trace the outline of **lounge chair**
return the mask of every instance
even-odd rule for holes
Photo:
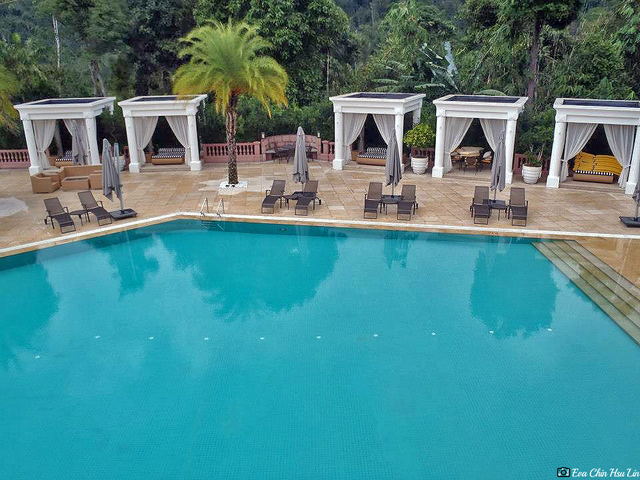
[[[109,212],[105,209],[104,209],[102,201],[96,202],[96,201],[91,191],[78,192],[78,196],[83,209],[88,214],[93,214],[96,218],[100,226],[113,223],[113,218]]]
[[[518,226],[526,226],[528,213],[528,202],[525,197],[525,189],[521,187],[512,187],[510,190],[510,198],[507,207],[507,214],[508,218],[511,217],[513,226],[515,221],[523,221],[524,223]]]
[[[377,218],[378,210],[380,206],[380,202],[382,201],[382,189],[383,187],[381,182],[370,182],[368,191],[365,195],[364,204],[364,208],[363,217],[368,219],[367,214],[372,214],[375,216],[371,218]]]
[[[301,215],[304,213],[297,213],[300,212],[305,212],[304,215],[308,215],[308,209],[310,204],[313,204],[313,209],[315,210],[316,199],[321,206],[322,202],[318,196],[317,198],[318,181],[314,180],[308,180],[305,184],[300,196],[297,200],[295,208],[295,215]]]
[[[472,202],[470,206],[470,213],[473,217],[474,210],[476,205],[489,204],[490,190],[488,186],[476,186],[474,192],[474,196]]]
[[[262,213],[275,213],[275,205],[278,200],[280,200],[280,207],[282,207],[282,199],[283,199],[286,182],[285,180],[274,180],[271,189],[266,190],[266,195],[262,203],[261,210]]]
[[[466,174],[467,168],[475,168],[476,173],[481,169],[482,165],[479,157],[468,157],[464,159],[463,169]]]
[[[416,190],[416,185],[403,185],[401,196],[400,200],[397,206],[397,219],[401,220],[401,215],[406,217],[408,215],[409,218],[406,220],[411,220],[411,215],[416,213],[414,212],[418,207],[415,194]]]
[[[55,228],[54,224],[54,220],[58,222],[60,230],[60,233],[68,233],[76,230],[75,226],[67,207],[62,206],[58,198],[43,199],[47,212],[47,216],[44,220],[47,225],[50,218],[52,227]]]
[[[491,213],[491,209],[489,201],[489,187],[483,186],[476,186],[472,203],[470,207],[470,211],[475,223],[479,223],[488,224]]]

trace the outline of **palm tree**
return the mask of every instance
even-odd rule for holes
[[[216,110],[225,115],[228,156],[228,180],[230,184],[238,184],[236,157],[237,110],[239,97],[245,95],[257,98],[265,107],[270,115],[270,102],[287,105],[285,90],[288,82],[288,76],[284,69],[271,57],[259,54],[271,45],[257,34],[257,28],[243,22],[229,23],[213,22],[193,30],[180,41],[185,45],[179,53],[179,58],[188,58],[188,62],[178,68],[174,76],[174,92],[180,96],[201,93],[210,93],[214,95]]]

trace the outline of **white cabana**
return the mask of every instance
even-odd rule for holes
[[[334,107],[335,142],[333,168],[340,171],[347,162],[351,160],[349,147],[358,137],[363,127],[368,114],[372,114],[383,139],[388,144],[391,135],[395,133],[401,159],[403,140],[404,118],[405,113],[413,112],[413,125],[419,123],[424,94],[394,93],[375,93],[358,92],[330,97]]]
[[[73,122],[80,122],[80,126],[84,128],[88,142],[90,164],[100,164],[100,158],[97,139],[96,118],[107,106],[113,112],[115,97],[95,97],[91,98],[70,98],[48,99],[21,104],[14,106],[20,115],[22,121],[31,164],[29,171],[31,175],[37,174],[44,168],[50,167],[46,152],[53,139],[57,119],[63,121],[73,136],[75,130]]]
[[[547,182],[548,188],[558,188],[561,181],[565,180],[568,174],[568,161],[582,150],[599,124],[604,125],[606,136],[613,154],[622,167],[619,184],[625,188],[625,193],[632,194],[635,188],[640,164],[640,101],[574,99],[558,98],[553,105],[556,112],[553,145]]]
[[[474,118],[479,118],[488,143],[494,151],[497,147],[500,132],[505,131],[505,182],[509,185],[512,181],[512,171],[517,120],[524,107],[528,97],[474,95],[462,95],[454,94],[442,97],[433,101],[436,108],[436,137],[434,166],[432,172],[432,177],[441,178],[452,169],[450,153],[457,148],[467,132]]]
[[[130,160],[129,171],[133,173],[139,173],[141,165],[145,163],[144,149],[150,142],[160,116],[165,116],[175,136],[185,149],[185,162],[193,172],[201,169],[201,163],[198,139],[196,115],[199,104],[207,97],[203,94],[180,97],[171,95],[165,96],[139,96],[117,103],[122,109],[125,120]]]

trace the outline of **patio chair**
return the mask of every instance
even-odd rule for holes
[[[470,206],[470,213],[472,217],[474,215],[474,211],[477,205],[481,205],[485,204],[489,205],[490,191],[489,186],[476,186],[474,192],[474,196],[472,202]]]
[[[67,233],[77,230],[67,207],[63,207],[57,197],[55,198],[44,199],[45,209],[46,207],[47,215],[44,220],[46,225],[50,219],[51,221],[51,225],[55,230],[54,220],[58,222],[60,230],[60,233]]]
[[[365,195],[364,204],[364,209],[363,218],[377,218],[378,211],[382,197],[382,189],[383,187],[381,182],[370,182],[368,191]],[[375,217],[367,217],[367,214],[373,214]]]
[[[400,200],[397,205],[397,220],[411,220],[411,215],[416,213],[414,212],[418,207],[415,194],[416,189],[416,185],[403,185],[401,196]],[[401,218],[401,216],[404,217],[408,216],[408,218]]]
[[[104,209],[102,201],[97,202],[94,197],[91,191],[78,192],[78,196],[83,209],[88,214],[93,214],[96,218],[100,226],[111,224],[113,220],[113,218],[109,212],[105,209]]]
[[[315,201],[314,197],[308,196],[301,196],[297,201],[295,208],[295,215],[308,215],[309,209],[309,205],[313,203],[314,210],[315,208]]]
[[[463,169],[466,174],[467,168],[475,168],[476,173],[481,169],[482,165],[480,161],[479,157],[466,157],[463,164]]]
[[[515,221],[525,222],[518,226],[526,226],[528,213],[528,201],[525,197],[525,189],[521,187],[512,187],[510,190],[510,198],[507,207],[507,217],[512,219],[512,225],[516,226]]]
[[[473,212],[473,216],[474,224],[483,224],[487,225],[489,223],[489,219],[491,215],[491,208],[489,204],[479,204],[474,206]]]
[[[262,203],[261,210],[262,213],[275,213],[275,205],[278,200],[280,200],[280,207],[282,207],[282,199],[283,199],[286,182],[285,180],[274,180],[271,189],[266,190],[266,195]]]

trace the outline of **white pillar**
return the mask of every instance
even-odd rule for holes
[[[130,114],[125,116],[125,122],[127,137],[127,141],[129,149],[129,155],[130,159],[129,170],[132,173],[140,173],[140,167],[137,144],[136,134],[135,129],[135,125],[133,119]]]
[[[413,126],[416,126],[419,122],[420,124],[421,112],[421,108],[419,108],[413,111],[413,119],[412,117],[413,122]]]
[[[333,169],[338,170],[342,170],[345,163],[344,154],[345,151],[343,130],[343,115],[341,111],[334,111],[334,152]]]
[[[190,167],[191,171],[200,171],[202,168],[202,164],[200,158],[197,130],[197,124],[196,119],[195,114],[188,114],[187,117],[188,125],[189,143],[191,159],[190,160]],[[185,163],[187,160],[185,158]]]
[[[23,119],[22,121],[31,165],[29,168],[29,174],[34,175],[42,171],[42,167],[40,161],[36,145],[34,132],[33,127],[31,120],[27,119]]]
[[[547,183],[547,188],[558,188],[560,181],[559,179],[561,166],[561,158],[563,153],[567,126],[565,117],[561,118],[556,117],[556,121],[554,131],[554,136]]]
[[[633,194],[636,187],[638,177],[638,173],[640,169],[640,125],[636,127],[635,139],[633,151],[629,170],[629,174],[625,189],[625,194]]]
[[[394,121],[395,121],[395,132],[400,159],[401,163],[403,160],[403,134],[404,114],[400,113],[396,113]]]
[[[89,118],[85,118],[86,129],[88,138],[90,154],[90,162],[92,165],[96,165],[100,164],[100,158],[97,140],[97,134],[96,121],[94,116]]]
[[[509,118],[506,125],[505,144],[506,167],[505,174],[505,184],[512,184],[513,171],[513,167],[514,149],[516,132],[517,122],[517,118]]]
[[[445,131],[445,122],[446,118],[444,113],[437,113],[436,132],[435,153],[434,164],[432,171],[432,177],[437,178],[442,178],[444,171],[444,153]]]

